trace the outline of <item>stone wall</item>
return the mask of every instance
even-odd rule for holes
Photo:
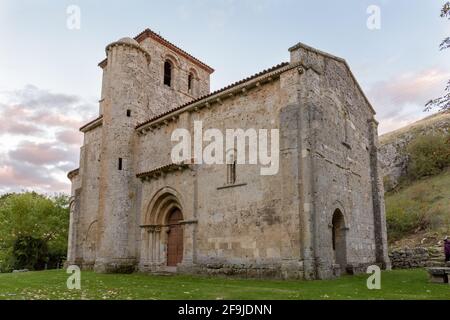
[[[303,45],[291,52],[292,59],[302,59],[309,68],[304,74],[299,88],[301,105],[306,107],[304,117],[309,119],[309,123],[305,123],[311,130],[307,136],[310,162],[308,169],[313,175],[310,188],[311,197],[308,201],[311,208],[315,237],[314,251],[323,274],[318,276],[329,277],[335,260],[334,253],[328,246],[332,240],[332,217],[337,208],[344,214],[347,263],[354,265],[379,262],[383,263],[387,262],[387,244],[384,217],[383,191],[377,171],[378,165],[377,161],[371,161],[377,150],[377,132],[376,123],[373,119],[374,112],[358,85],[344,60],[310,50]],[[377,258],[378,247],[381,253]]]
[[[237,165],[237,181],[231,185],[227,185],[227,166],[223,164],[193,166],[191,171],[174,173],[142,183],[141,224],[148,222],[149,205],[166,185],[176,191],[183,210],[184,219],[196,221],[194,225],[186,225],[184,234],[186,246],[184,252],[185,264],[194,263],[198,267],[196,272],[256,275],[260,274],[273,275],[273,269],[281,276],[282,269],[289,269],[288,265],[292,264],[294,270],[285,271],[291,277],[302,278],[300,261],[299,232],[299,214],[298,191],[296,187],[298,150],[296,145],[289,145],[282,137],[295,136],[296,127],[288,128],[283,127],[281,131],[281,144],[284,152],[279,174],[272,176],[261,176],[258,165]],[[295,99],[295,82],[291,81],[298,76],[298,70],[294,69],[285,73],[281,78],[253,89],[244,94],[228,97],[208,108],[204,108],[192,113],[184,112],[177,119],[139,137],[139,172],[145,172],[171,163],[170,152],[175,143],[171,143],[170,138],[172,131],[177,128],[186,128],[193,134],[193,121],[203,121],[204,130],[211,128],[219,129],[222,133],[227,129],[275,129],[287,125],[287,116],[280,116],[280,112]],[[149,263],[165,265],[164,244]],[[165,235],[161,232],[158,237]]]
[[[443,265],[445,260],[442,247],[419,247],[415,248],[405,248],[395,249],[390,251],[389,255],[392,265],[393,269],[404,269],[426,267],[431,267],[436,266]]]
[[[214,273],[257,275],[269,274],[296,278],[309,277],[330,278],[336,263],[332,247],[332,216],[337,208],[345,214],[346,261],[355,271],[360,266],[385,261],[386,237],[384,221],[384,208],[376,161],[371,161],[377,146],[376,127],[372,110],[344,61],[330,57],[301,46],[292,51],[291,68],[283,72],[280,77],[243,91],[221,97],[211,105],[182,113],[158,124],[138,136],[138,172],[148,172],[171,163],[170,152],[174,144],[170,142],[171,133],[177,128],[185,128],[193,134],[194,121],[202,121],[204,130],[214,128],[223,132],[227,129],[249,128],[280,129],[280,172],[273,176],[261,176],[258,165],[237,165],[237,183],[227,186],[225,165],[197,165],[184,172],[169,173],[156,179],[144,180],[140,188],[141,209],[140,220],[142,225],[148,225],[150,221],[164,223],[160,218],[150,218],[152,204],[164,188],[178,198],[185,219],[194,222],[185,226],[184,240],[186,244],[183,263],[178,269]],[[164,229],[149,227],[151,235],[143,232],[141,258],[141,269],[165,267]],[[377,256],[378,246],[382,256]]]

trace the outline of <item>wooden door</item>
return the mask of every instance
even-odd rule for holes
[[[178,210],[174,210],[170,215],[168,221],[169,228],[168,232],[167,253],[167,266],[175,266],[182,262],[183,252],[183,231],[182,227],[179,223],[182,219],[182,213]]]

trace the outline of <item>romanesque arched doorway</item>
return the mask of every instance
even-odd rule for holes
[[[172,188],[168,187],[164,187],[155,193],[149,203],[147,210],[142,217],[141,248],[140,264],[142,270],[161,271],[159,270],[173,271],[173,267],[179,266],[192,261],[191,241],[185,241],[186,236],[193,240],[193,226],[196,221],[186,220],[180,194]]]
[[[345,272],[347,264],[346,239],[346,230],[344,216],[340,210],[336,209],[333,214],[332,221],[332,244],[334,259],[334,263],[339,265],[341,272]]]
[[[167,241],[167,266],[176,266],[182,262],[183,254],[183,229],[179,222],[183,220],[181,211],[179,209],[175,209],[169,214],[167,222],[168,227],[167,234],[168,234]]]

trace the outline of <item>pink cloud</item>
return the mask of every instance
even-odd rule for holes
[[[450,77],[450,72],[436,68],[432,68],[413,73],[413,72],[398,75],[388,80],[376,83],[368,90],[368,95],[377,110],[381,116],[386,115],[390,115],[398,113],[402,108],[409,104],[419,106],[424,109],[426,102],[443,92],[446,82]]]
[[[35,131],[28,129],[32,127],[40,127],[45,131],[51,128],[67,128],[76,130],[95,115],[97,108],[92,104],[84,102],[81,98],[71,95],[57,94],[31,86],[26,86],[25,88],[11,92],[2,92],[2,101],[0,101],[0,117],[8,119],[9,125],[0,127],[0,134],[5,133],[17,133],[21,134],[33,133]],[[20,130],[20,125],[24,130]]]
[[[40,170],[36,170],[32,168],[21,170],[20,166],[16,167],[12,165],[4,165],[0,167],[0,189],[2,188],[14,191],[19,191],[25,189],[30,189],[41,192],[69,192],[70,188],[69,180],[65,183],[55,179],[47,172]]]
[[[64,94],[55,93],[32,86],[28,86],[17,91],[0,92],[0,120],[0,139],[7,139],[1,135],[7,135],[11,139],[9,144],[1,145],[0,164],[0,192],[19,191],[24,189],[42,192],[70,192],[70,180],[61,181],[68,171],[78,166],[79,148],[82,142],[83,135],[77,130],[87,121],[93,118],[98,110],[94,103],[89,103],[80,97]]]
[[[71,153],[52,144],[48,143],[43,143],[23,142],[18,145],[16,149],[9,152],[10,158],[17,161],[21,161],[26,162],[37,165],[55,165],[60,162],[65,162],[69,161],[73,158]]]
[[[69,145],[81,145],[83,140],[83,135],[77,130],[66,130],[64,131],[58,132],[56,135],[57,140]]]
[[[382,134],[400,128],[428,115],[424,111],[426,103],[431,99],[441,95],[450,76],[450,71],[434,68],[430,68],[416,72],[410,72],[394,76],[388,80],[375,83],[367,92],[369,99],[377,112],[377,117],[380,122],[380,127],[379,132]]]
[[[15,120],[17,119],[11,118],[13,119],[4,117],[9,120],[0,122],[0,134],[25,135],[32,135],[37,134],[43,132],[41,131],[44,131],[37,126],[29,123],[25,123]]]
[[[67,116],[50,112],[41,111],[41,112],[32,115],[29,119],[34,122],[48,127],[65,127],[65,128],[69,127],[75,130],[82,126],[85,122],[84,120],[79,120],[72,117]]]

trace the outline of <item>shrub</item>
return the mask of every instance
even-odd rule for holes
[[[417,179],[422,177],[434,175],[439,173],[446,167],[450,165],[450,135],[439,135],[429,134],[427,135],[422,135],[415,138],[407,147],[407,152],[409,156],[408,171],[409,176],[413,179]]]
[[[383,182],[384,190],[387,192],[392,191],[396,186],[396,185],[393,181],[392,177],[389,175],[387,175],[383,177]]]
[[[445,208],[441,204],[437,204],[437,205],[431,207],[427,212],[428,219],[430,223],[430,227],[432,230],[441,231],[446,231],[448,224],[448,216]]]
[[[422,205],[416,201],[410,199],[394,200],[387,201],[386,212],[386,220],[388,232],[390,240],[397,240],[407,235],[418,231],[425,230],[429,227],[430,223],[429,214],[428,216]]]

